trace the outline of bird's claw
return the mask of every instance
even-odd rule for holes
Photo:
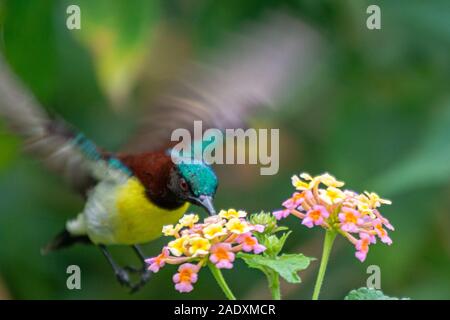
[[[151,276],[151,272],[144,267],[138,268],[131,266],[125,266],[125,267],[118,269],[115,274],[120,284],[129,288],[131,293],[135,293],[139,291],[149,280]],[[134,284],[131,282],[129,272],[135,273],[139,273],[139,281]]]
[[[135,293],[141,289],[149,280],[151,276],[151,272],[144,267],[145,268],[141,269],[140,280],[139,282],[132,286],[130,292],[131,294]]]
[[[132,287],[132,286],[128,272],[124,269],[119,269],[115,271],[115,275],[119,283],[123,286]]]
[[[141,273],[140,279],[140,283],[143,283],[144,284],[148,282],[151,277],[152,273],[152,272],[146,269]]]

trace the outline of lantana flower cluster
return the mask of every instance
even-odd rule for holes
[[[180,292],[189,292],[193,290],[193,285],[197,282],[199,270],[209,262],[219,269],[232,269],[236,253],[241,251],[259,254],[267,248],[259,244],[254,232],[264,232],[264,226],[252,224],[246,220],[247,212],[239,210],[231,209],[220,211],[218,215],[208,217],[199,223],[199,216],[195,214],[188,214],[182,217],[176,225],[167,225],[163,227],[162,232],[165,236],[175,237],[162,250],[158,256],[147,259],[148,269],[156,273],[167,264],[179,265],[178,272],[173,276],[174,288]]]
[[[274,216],[279,220],[293,214],[302,220],[302,224],[309,228],[317,226],[340,233],[354,245],[356,250],[355,255],[362,263],[366,258],[370,245],[376,243],[377,236],[384,244],[392,245],[392,241],[386,229],[394,230],[393,226],[380,213],[378,209],[382,204],[391,204],[391,201],[380,198],[375,192],[366,192],[359,194],[350,190],[342,190],[344,183],[327,173],[313,177],[303,172],[300,176],[294,175],[292,179],[292,183],[296,190],[291,197],[282,203],[284,209],[273,212]]]

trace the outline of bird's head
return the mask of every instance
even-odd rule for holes
[[[207,210],[210,215],[214,215],[216,212],[213,205],[213,201],[218,185],[218,180],[216,175],[211,167],[205,163],[201,162],[189,163],[182,163],[176,163],[170,173],[169,188],[178,198],[203,207]]]

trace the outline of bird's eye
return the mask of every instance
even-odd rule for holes
[[[185,179],[181,179],[180,182],[180,187],[183,191],[187,191],[188,189],[188,185]]]

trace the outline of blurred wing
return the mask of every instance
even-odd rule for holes
[[[138,131],[124,150],[131,152],[139,152],[158,149],[169,145],[172,131],[178,128],[184,128],[192,132],[194,120],[203,121],[203,130],[210,128],[229,129],[244,127],[249,116],[261,107],[279,104],[280,97],[293,74],[301,72],[302,68],[307,66],[317,51],[317,37],[312,30],[295,19],[282,14],[272,16],[258,24],[250,26],[238,35],[231,37],[224,48],[220,48],[216,54],[203,64],[193,63],[182,76],[175,81],[174,85],[144,112]]]
[[[80,145],[83,145],[86,149],[91,148],[88,152],[95,152],[94,146],[90,146],[90,142],[86,139],[70,130],[68,126],[61,121],[52,120],[30,92],[24,87],[12,73],[0,54],[0,118],[3,118],[12,131],[23,138],[25,141],[25,150],[30,153],[36,155],[41,158],[48,167],[64,177],[73,188],[79,191],[83,191],[93,181],[87,167],[86,157],[80,149]]]

